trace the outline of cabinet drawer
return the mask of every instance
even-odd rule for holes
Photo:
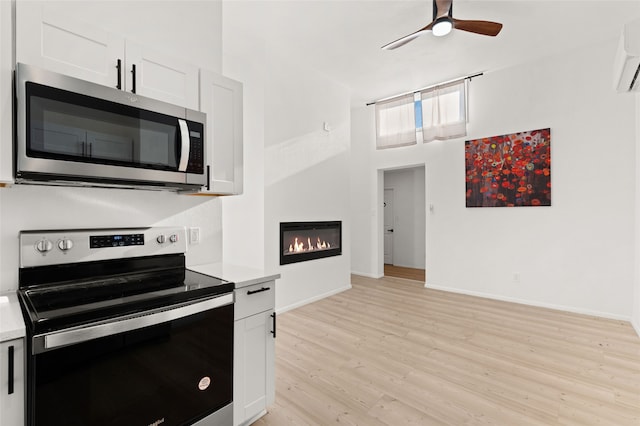
[[[239,319],[275,308],[275,281],[269,281],[241,288],[235,290],[235,320]]]

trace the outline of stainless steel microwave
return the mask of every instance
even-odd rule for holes
[[[15,170],[17,183],[36,183],[181,190],[194,191],[207,184],[205,129],[206,114],[120,90],[44,70],[30,65],[16,64],[16,143]]]

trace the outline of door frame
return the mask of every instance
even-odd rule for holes
[[[434,214],[433,205],[430,198],[430,193],[428,184],[429,180],[428,168],[426,163],[418,163],[414,164],[394,167],[377,168],[377,186],[376,190],[377,222],[376,226],[377,232],[377,248],[375,268],[375,273],[377,277],[384,277],[384,209],[383,205],[384,201],[384,172],[386,171],[424,167],[425,171],[425,211],[426,215],[425,234],[425,268],[428,268],[429,248],[428,240],[430,224],[430,216]],[[428,273],[424,283],[427,288]]]
[[[395,213],[393,209],[395,202],[395,195],[394,188],[383,188],[383,260],[385,264],[389,264],[393,265],[394,245],[395,244],[393,236],[393,228],[395,228]],[[390,257],[390,264],[385,257],[385,252],[384,252],[386,244],[385,240],[388,234],[386,233],[387,223],[387,211],[385,211],[387,200],[386,194],[388,190],[391,195],[392,208],[391,213],[392,217],[391,219],[392,223],[391,225],[392,227],[390,235],[391,240]]]

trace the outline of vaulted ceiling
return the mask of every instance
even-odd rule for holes
[[[535,0],[453,0],[453,17],[460,19],[490,20],[503,23],[503,29],[497,37],[489,37],[458,31],[438,39],[429,33],[395,50],[382,50],[380,46],[420,29],[432,20],[432,0],[350,0],[263,0],[259,1],[225,0],[223,6],[225,19],[231,18],[235,26],[233,34],[245,34],[250,38],[242,40],[240,36],[223,40],[226,46],[258,40],[267,46],[267,52],[299,62],[349,87],[355,105],[466,75],[490,71],[561,53],[568,50],[618,38],[625,22],[640,18],[640,0],[571,0],[557,1]]]

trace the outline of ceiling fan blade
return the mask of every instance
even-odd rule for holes
[[[382,46],[382,49],[387,50],[392,50],[402,46],[408,43],[431,29],[433,25],[433,22],[426,26],[421,29],[417,31],[392,42]]]
[[[503,25],[500,23],[488,21],[474,20],[459,20],[452,17],[453,28],[464,31],[490,36],[496,36],[501,30]]]

